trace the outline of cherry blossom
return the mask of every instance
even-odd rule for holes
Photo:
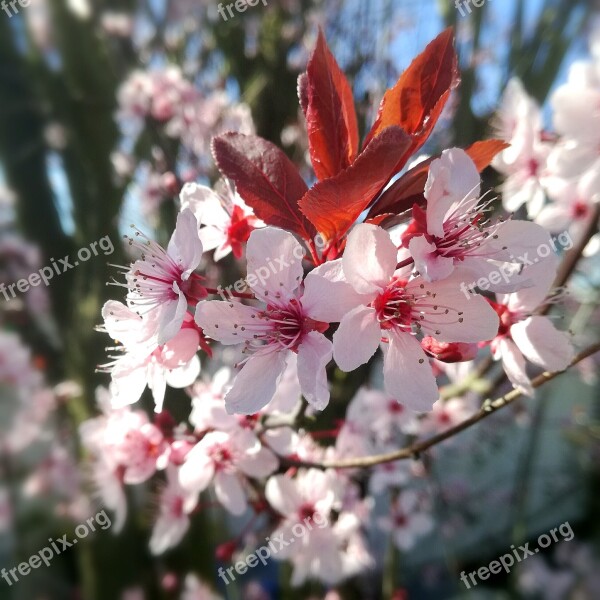
[[[152,554],[158,555],[179,544],[185,535],[190,525],[190,516],[184,509],[188,495],[180,485],[176,468],[170,466],[167,470],[167,483],[161,492],[159,500],[159,514],[154,526],[149,544]]]
[[[546,297],[553,283],[554,270],[545,263],[541,263],[530,268],[536,281],[537,285],[512,294],[499,296],[493,306],[500,318],[500,328],[491,345],[495,358],[501,358],[506,374],[515,387],[527,395],[533,395],[534,391],[526,371],[526,359],[548,371],[561,371],[569,365],[574,356],[574,350],[568,334],[557,329],[548,317],[535,314],[536,309],[546,301]]]
[[[318,282],[317,275],[311,272],[304,281],[304,289],[300,288],[303,274],[302,259],[303,249],[292,235],[279,229],[268,227],[253,232],[247,244],[248,284],[260,300],[267,305],[263,309],[231,301],[205,301],[198,303],[195,320],[208,336],[226,345],[244,344],[243,352],[248,355],[231,389],[225,397],[228,411],[255,414],[274,397],[278,383],[293,353],[297,354],[297,371],[303,396],[318,409],[323,409],[330,400],[325,367],[331,358],[332,351],[331,342],[321,333],[328,328],[328,324],[312,317],[320,301],[318,290],[314,287]]]
[[[290,560],[294,566],[291,585],[300,585],[310,576],[332,585],[349,576],[370,566],[372,558],[366,550],[360,531],[361,519],[350,510],[341,511],[334,524],[332,510],[341,508],[341,481],[332,473],[310,469],[300,473],[293,479],[284,475],[273,476],[268,480],[265,490],[267,500],[284,519],[272,535],[272,539],[295,540],[281,549],[273,556],[278,560]],[[298,529],[296,525],[302,525],[303,535],[299,536],[295,533]]]
[[[533,217],[538,214],[544,203],[544,192],[545,180],[551,176],[547,166],[547,161],[553,145],[544,139],[542,111],[535,101],[526,93],[520,80],[514,78],[509,81],[505,90],[500,109],[496,117],[496,127],[501,138],[510,143],[510,147],[501,152],[493,161],[493,166],[506,177],[502,187],[503,207],[511,213],[526,203],[529,216]]]
[[[480,176],[474,163],[463,150],[455,148],[443,152],[441,158],[432,162],[425,188],[427,202],[425,212],[416,205],[413,209],[413,221],[402,237],[403,244],[408,247],[414,260],[417,271],[428,281],[442,280],[450,276],[458,266],[465,277],[486,277],[505,263],[516,263],[519,256],[549,242],[549,235],[545,229],[531,222],[510,220],[505,222],[492,223],[484,216],[489,202],[480,203]],[[504,292],[514,291],[526,283],[515,277],[508,284],[504,281],[490,283],[490,290]]]
[[[130,308],[147,318],[146,323],[155,323],[158,344],[163,345],[177,335],[180,330],[187,312],[188,299],[197,300],[207,294],[201,284],[202,278],[193,272],[199,266],[203,252],[202,244],[198,236],[196,219],[191,210],[183,210],[178,217],[177,224],[166,251],[158,244],[150,240],[137,231],[134,237],[129,239],[129,244],[141,252],[141,258],[135,262],[127,273],[128,289],[127,301]]]
[[[421,276],[413,278],[402,270],[396,270],[398,251],[385,230],[373,225],[360,224],[350,233],[343,258],[336,261],[337,273],[330,268],[324,276],[319,275],[322,303],[314,312],[316,318],[328,318],[341,323],[333,338],[334,360],[343,371],[352,371],[369,360],[384,339],[384,380],[386,392],[409,408],[418,411],[428,411],[438,398],[438,388],[426,355],[415,336],[416,331],[433,336],[440,341],[457,342],[475,342],[491,339],[497,330],[498,320],[482,297],[475,296],[466,304],[459,288],[461,281],[457,275],[432,283],[428,282]],[[358,334],[362,344],[353,342]]]
[[[190,494],[184,505],[184,510],[191,511],[196,504],[198,494],[206,489],[213,482],[216,495],[220,503],[233,514],[240,515],[247,509],[247,494],[243,482],[246,477],[261,478],[268,476],[277,468],[278,462],[275,456],[268,448],[262,447],[259,441],[251,432],[241,431],[230,433],[223,431],[213,431],[205,435],[187,455],[185,461],[180,470],[180,483],[183,489]]]
[[[382,517],[378,520],[378,524],[381,529],[387,532],[391,531],[394,543],[400,550],[407,551],[414,547],[418,540],[426,535],[433,529],[434,521],[425,508],[422,499],[415,490],[404,490],[392,505],[390,516]]]
[[[180,194],[182,210],[191,209],[200,225],[199,236],[205,251],[215,250],[213,260],[218,261],[231,253],[238,259],[242,257],[243,248],[253,230],[265,224],[255,217],[253,212],[242,200],[229,183],[222,182],[218,193],[207,187],[194,184],[186,184]]]
[[[200,362],[196,353],[200,343],[200,335],[193,325],[191,317],[187,317],[189,326],[180,328],[178,333],[164,345],[158,345],[153,334],[154,328],[148,320],[156,315],[144,319],[121,303],[109,300],[103,307],[104,328],[115,341],[119,341],[123,345],[116,349],[122,351],[122,355],[102,367],[106,372],[110,372],[115,389],[114,404],[118,406],[136,403],[147,385],[152,391],[156,406],[156,413],[161,411],[167,385],[177,388],[186,387],[194,382],[200,371]]]

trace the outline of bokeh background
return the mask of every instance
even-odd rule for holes
[[[210,136],[228,130],[253,131],[283,147],[310,180],[305,129],[297,101],[296,78],[304,68],[321,25],[337,59],[354,84],[361,133],[372,123],[381,95],[431,39],[447,26],[455,27],[463,81],[425,150],[431,153],[453,145],[464,146],[491,135],[491,121],[509,77],[520,76],[528,93],[543,106],[550,127],[549,96],[565,79],[570,63],[588,55],[587,37],[596,26],[600,5],[584,0],[488,0],[478,8],[441,0],[270,0],[224,21],[214,0],[33,0],[26,6],[0,12],[0,279],[8,284],[108,236],[114,249],[109,256],[102,252],[44,285],[0,303],[0,566],[12,567],[78,524],[95,499],[82,465],[77,426],[97,413],[95,389],[108,381],[95,367],[105,361],[105,337],[96,332],[102,304],[116,293],[108,284],[130,259],[122,239],[131,223],[165,243],[175,224],[177,194],[186,181],[214,183],[217,176],[210,152]],[[387,567],[381,538],[370,540],[378,562],[374,572],[343,587],[347,598],[391,598],[392,590],[403,589],[406,598],[600,598],[600,562],[594,553],[600,539],[599,402],[596,364],[590,359],[528,400],[480,425],[438,454],[425,479],[435,498],[435,532]],[[121,535],[100,532],[11,587],[0,580],[1,600],[127,600],[210,597],[192,578],[200,578],[224,598],[322,598],[327,591],[317,584],[293,591],[286,582],[290,573],[276,563],[252,573],[238,585],[219,589],[217,549],[240,525],[208,512],[194,519],[193,532],[177,550],[158,558],[148,552],[148,530],[153,508],[142,485],[128,491],[129,519]],[[568,520],[576,537],[529,560],[511,575],[501,575],[466,592],[456,573],[486,565],[517,541],[525,541]],[[569,325],[579,333],[599,330],[594,311],[600,291],[598,264],[591,263],[578,287],[578,310]],[[150,108],[142,104],[149,74],[165,96]],[[170,113],[172,104],[184,103],[190,110],[176,120]],[[487,185],[498,185],[497,173],[485,172]]]

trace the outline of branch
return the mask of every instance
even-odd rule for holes
[[[332,468],[354,468],[369,467],[384,463],[405,459],[416,458],[423,452],[465,430],[499,410],[511,404],[523,395],[519,390],[513,390],[505,395],[493,401],[489,399],[484,402],[480,410],[472,416],[459,424],[426,440],[421,441],[399,450],[385,454],[335,461],[327,461],[322,463],[289,459],[284,461],[291,466],[323,469]],[[600,342],[591,346],[577,355],[569,367],[571,367],[600,351]],[[537,388],[566,371],[552,373],[545,372],[532,379],[532,387]]]

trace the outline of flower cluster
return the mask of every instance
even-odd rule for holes
[[[136,229],[127,243],[140,257],[124,270],[125,303],[110,301],[103,307],[104,329],[118,344],[113,360],[103,367],[112,377],[111,389],[100,392],[103,415],[83,424],[80,433],[93,458],[94,476],[105,503],[125,519],[123,484],[142,483],[163,472],[158,512],[150,545],[157,555],[180,542],[195,511],[212,510],[204,495],[210,491],[220,506],[237,517],[253,511],[273,537],[288,536],[292,527],[318,512],[328,525],[311,531],[293,548],[275,557],[293,562],[293,584],[311,577],[332,585],[373,565],[364,531],[373,507],[367,488],[375,495],[390,491],[389,515],[376,525],[392,533],[398,549],[407,550],[432,529],[431,504],[419,480],[425,467],[420,463],[387,462],[371,472],[366,487],[356,472],[317,468],[326,462],[389,453],[404,439],[425,438],[460,423],[478,409],[472,398],[441,398],[439,381],[451,363],[472,361],[489,351],[499,359],[512,383],[525,394],[534,393],[526,361],[551,372],[565,369],[575,356],[569,335],[557,329],[541,309],[556,279],[559,257],[554,253],[530,263],[521,259],[542,246],[552,247],[550,233],[540,224],[498,212],[497,201],[482,191],[480,172],[492,163],[505,173],[504,203],[511,211],[526,202],[531,215],[545,212],[546,173],[541,166],[556,151],[583,151],[584,141],[564,124],[560,141],[543,133],[538,109],[514,81],[510,86],[500,115],[502,140],[490,140],[414,162],[459,78],[450,30],[435,39],[382,100],[375,123],[361,144],[351,89],[321,34],[299,84],[300,105],[306,118],[310,155],[316,180],[310,189],[288,157],[273,144],[255,136],[229,132],[214,137],[211,151],[224,179],[213,189],[188,182],[182,189],[176,227],[166,249]],[[194,93],[170,70],[162,78],[132,77],[120,97],[130,114],[167,123],[168,131],[192,131],[197,112],[187,110]],[[361,386],[341,399],[334,385],[366,365],[374,367],[370,379],[382,388]],[[188,421],[177,423],[165,388],[185,388],[193,400]],[[331,404],[347,403],[344,419],[321,431],[311,426]],[[246,269],[235,284],[220,278],[218,288],[210,287],[217,273],[233,275],[220,261],[230,254]],[[128,406],[139,401],[147,385],[153,394],[156,412],[153,418]],[[250,539],[249,530],[221,547],[219,556],[229,558]],[[473,289],[466,301],[463,286],[471,280],[488,282]],[[515,275],[501,280],[489,275],[504,268]],[[433,84],[427,95],[410,94],[412,89]]]

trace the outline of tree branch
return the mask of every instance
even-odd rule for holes
[[[455,426],[426,440],[424,440],[390,453],[336,461],[327,461],[322,463],[289,459],[285,459],[285,463],[291,466],[323,469],[332,468],[354,468],[369,467],[384,463],[418,457],[423,452],[465,430],[499,410],[512,403],[523,395],[519,390],[514,390],[494,400],[489,399],[484,402],[480,410],[469,418]],[[569,367],[571,367],[600,351],[600,342],[589,347],[577,355]],[[532,379],[532,384],[535,389],[566,371],[552,373],[545,372]]]

